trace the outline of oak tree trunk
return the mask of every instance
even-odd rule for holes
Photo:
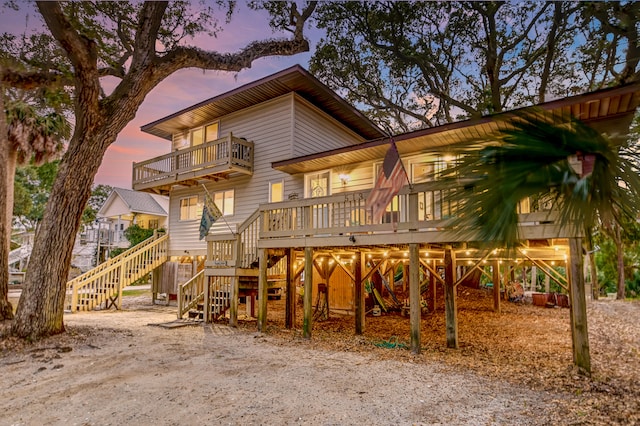
[[[33,339],[45,336],[64,332],[63,319],[67,280],[75,238],[81,222],[82,213],[91,192],[91,187],[105,151],[117,133],[108,128],[109,120],[99,117],[100,113],[87,106],[81,122],[76,122],[76,131],[67,151],[62,160],[36,237],[20,300],[12,328],[13,335]]]
[[[13,308],[8,299],[9,269],[8,267],[10,247],[11,226],[12,212],[12,204],[9,204],[8,199],[9,188],[13,189],[13,179],[9,180],[9,168],[0,166],[0,213],[4,213],[0,218],[0,320],[9,319],[13,319]],[[0,84],[0,165],[9,163],[9,145],[8,141],[6,116],[4,104],[4,90]]]

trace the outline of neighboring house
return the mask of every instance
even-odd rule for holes
[[[97,219],[95,223],[90,225],[84,225],[75,240],[72,258],[72,267],[77,268],[70,276],[74,277],[79,272],[83,273],[103,262],[110,257],[110,252],[115,248],[128,248],[130,244],[124,235],[124,231],[132,224],[136,224],[145,229],[167,229],[168,197],[120,188],[114,188],[97,213]]]
[[[499,254],[488,252],[451,229],[447,218],[455,214],[455,206],[445,200],[449,183],[433,180],[433,173],[451,166],[455,160],[449,153],[451,146],[471,138],[488,141],[505,125],[503,119],[508,113],[468,120],[394,136],[411,184],[405,187],[389,206],[380,223],[373,223],[365,204],[390,143],[385,133],[300,66],[295,66],[142,126],[143,131],[171,141],[171,152],[133,165],[133,189],[169,195],[169,263],[191,263],[206,255],[204,291],[180,290],[190,299],[203,296],[212,300],[204,305],[207,320],[224,311],[213,304],[214,298],[226,298],[232,324],[236,320],[238,295],[267,295],[268,288],[274,281],[287,288],[286,326],[292,326],[295,318],[295,285],[304,283],[304,334],[310,333],[312,305],[323,292],[330,306],[356,314],[356,333],[363,330],[364,312],[374,304],[371,295],[365,303],[364,283],[386,277],[392,287],[399,265],[406,275],[398,290],[420,312],[420,293],[435,297],[436,282],[444,284],[447,303],[447,343],[458,338],[455,323],[455,286],[486,264],[493,265],[493,281],[508,281],[511,271]],[[603,132],[624,134],[640,100],[639,84],[548,102],[537,106],[555,114],[561,124],[572,114]],[[520,207],[523,241],[529,248],[521,257],[541,269],[554,262],[579,262],[569,248],[567,230],[556,227],[548,212],[537,212],[525,199]],[[201,242],[198,230],[205,192],[204,185],[224,215],[214,224],[208,237]],[[260,297],[258,328],[264,328],[268,297]],[[412,322],[412,334],[419,336],[419,321]],[[406,274],[414,288],[409,295]],[[496,286],[498,308],[500,286]]]
[[[135,224],[145,229],[166,229],[169,201],[168,197],[120,188],[114,188],[97,213],[99,244],[107,259],[112,248],[126,248],[130,246],[123,232],[130,226]]]

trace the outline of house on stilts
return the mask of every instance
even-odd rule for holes
[[[285,326],[295,327],[297,300],[303,295],[303,335],[312,336],[313,304],[322,299],[329,307],[354,316],[356,334],[365,333],[365,313],[387,286],[393,287],[399,261],[405,265],[404,296],[410,316],[412,349],[419,352],[421,300],[434,296],[436,285],[444,289],[447,326],[447,346],[458,347],[455,286],[485,273],[494,284],[494,309],[500,310],[500,283],[505,283],[516,259],[506,258],[503,251],[482,249],[483,243],[463,239],[450,227],[456,206],[446,196],[452,182],[437,179],[438,173],[456,164],[451,148],[471,138],[491,141],[505,125],[504,114],[472,119],[393,136],[410,181],[389,204],[381,220],[373,222],[366,203],[390,143],[384,132],[348,103],[300,66],[294,66],[210,99],[143,126],[142,131],[170,141],[172,149],[167,154],[134,164],[132,189],[169,196],[169,235],[164,237],[160,262],[155,268],[155,281],[172,276],[161,271],[173,264],[190,263],[193,267],[193,277],[175,287],[179,318],[200,306],[206,322],[226,314],[231,325],[237,324],[240,297],[251,307],[257,303],[257,327],[265,329],[270,295],[285,297]],[[580,235],[559,226],[554,214],[527,200],[521,200],[518,214],[523,248],[516,255],[570,289],[571,304],[577,308],[571,324],[579,337],[587,328],[580,314],[585,302]],[[551,113],[561,123],[573,116],[604,133],[625,135],[640,100],[640,84],[633,84],[544,103],[536,106]],[[224,216],[216,221],[202,241],[198,232],[206,190]],[[555,262],[567,264],[568,276],[559,276],[551,266]]]

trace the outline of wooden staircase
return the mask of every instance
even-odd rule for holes
[[[205,319],[205,300],[209,299],[210,303],[208,313],[211,320],[215,320],[223,316],[230,307],[231,297],[231,280],[227,277],[206,277],[203,270],[195,275],[195,276],[185,283],[179,286],[178,295],[178,318],[183,318],[186,314],[190,319],[201,320]]]
[[[112,306],[119,308],[122,300],[122,289],[130,285],[167,261],[168,235],[161,235],[157,233],[148,239],[77,277],[67,283],[65,306],[65,311],[72,312],[93,310],[99,307],[108,308]]]

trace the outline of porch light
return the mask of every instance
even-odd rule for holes
[[[349,182],[350,181],[350,177],[348,174],[344,173],[340,173],[339,176],[338,176],[343,186],[346,186]]]

